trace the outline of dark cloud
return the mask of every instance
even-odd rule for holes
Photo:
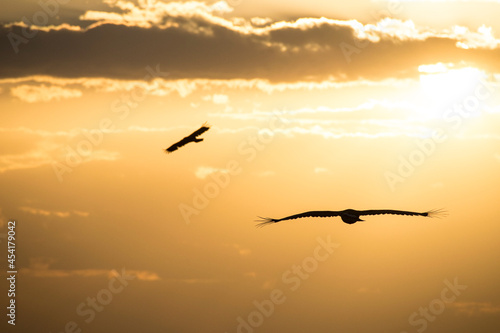
[[[157,64],[161,72],[168,72],[171,79],[191,78],[227,79],[240,78],[245,79],[262,78],[274,81],[323,80],[332,76],[344,80],[364,78],[377,80],[392,77],[410,77],[416,75],[418,65],[425,63],[448,62],[465,62],[496,71],[500,69],[496,60],[500,55],[500,49],[463,49],[456,46],[457,41],[451,38],[435,37],[402,40],[394,38],[384,37],[378,42],[357,39],[353,28],[348,25],[336,25],[329,23],[307,26],[285,25],[271,29],[264,33],[251,29],[246,33],[225,26],[194,19],[188,25],[185,18],[179,18],[175,27],[161,28],[157,27],[147,28],[115,24],[102,24],[80,31],[68,29],[38,31],[18,26],[0,27],[0,77],[7,78],[35,75],[48,75],[62,77],[105,77],[127,79],[142,79],[148,75],[147,67],[156,68]],[[18,43],[13,46],[14,38]]]
[[[45,25],[57,25],[65,23],[69,23],[73,25],[78,25],[83,24],[79,18],[82,15],[90,8],[94,10],[104,11],[109,10],[109,6],[101,0],[40,0],[36,1],[30,0],[4,0],[2,3],[5,9],[0,12],[0,24],[5,24],[13,22],[21,22],[25,20],[32,23],[37,20],[43,20]],[[113,11],[120,11],[116,7]]]

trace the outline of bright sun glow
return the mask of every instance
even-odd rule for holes
[[[473,93],[474,89],[478,84],[480,80],[485,74],[477,68],[469,67],[454,69],[448,64],[438,63],[436,64],[419,66],[420,78],[420,85],[423,92],[435,108],[440,108],[444,106],[457,101],[467,95]]]

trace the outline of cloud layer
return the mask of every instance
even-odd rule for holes
[[[302,18],[292,21],[277,21],[236,18],[227,18],[232,8],[223,1],[210,6],[199,2],[150,2],[139,5],[124,1],[108,1],[110,11],[88,11],[79,18],[88,26],[65,25],[46,27],[29,26],[21,22],[0,26],[0,59],[3,65],[0,71],[0,77],[7,78],[34,75],[46,75],[62,77],[104,77],[126,79],[151,79],[155,75],[148,69],[160,64],[162,76],[168,72],[169,78],[246,79],[262,78],[274,81],[323,80],[334,78],[338,80],[375,79],[409,77],[418,75],[417,67],[423,63],[450,62],[462,62],[500,71],[497,60],[500,55],[499,42],[488,27],[480,27],[476,33],[458,25],[442,32],[415,27],[414,22],[386,18],[375,24],[363,24],[355,20],[337,20],[325,18]]]

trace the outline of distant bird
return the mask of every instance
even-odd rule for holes
[[[210,127],[207,123],[204,123],[200,128],[188,136],[184,137],[183,139],[172,145],[169,148],[165,149],[165,153],[170,153],[187,144],[191,142],[199,142],[203,141],[203,138],[198,138],[196,137],[200,135],[207,131]]]
[[[421,213],[415,212],[396,210],[364,210],[360,211],[351,209],[347,209],[342,211],[311,211],[289,216],[279,219],[266,218],[258,217],[262,220],[257,220],[257,222],[261,222],[256,227],[261,227],[282,221],[295,219],[309,217],[331,217],[340,216],[343,222],[349,224],[353,224],[359,221],[365,221],[358,217],[365,215],[379,215],[383,214],[404,215],[434,217],[440,217],[446,215],[446,211],[441,209],[433,210]]]

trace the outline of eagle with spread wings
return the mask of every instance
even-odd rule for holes
[[[263,218],[259,216],[260,220],[257,220],[257,227],[261,227],[282,221],[310,217],[331,217],[340,216],[343,222],[349,224],[353,224],[360,221],[365,221],[359,218],[365,215],[380,215],[384,214],[403,215],[415,216],[434,217],[440,217],[447,214],[445,210],[441,209],[432,210],[420,213],[416,212],[396,210],[388,210],[384,209],[380,210],[359,210],[348,209],[341,211],[310,211],[278,219],[268,218]]]
[[[165,149],[165,153],[170,153],[187,144],[191,142],[200,142],[204,140],[203,138],[196,138],[200,135],[207,131],[210,127],[207,123],[204,123],[200,128],[192,133],[188,136],[185,137],[181,140],[175,143],[169,147]]]

